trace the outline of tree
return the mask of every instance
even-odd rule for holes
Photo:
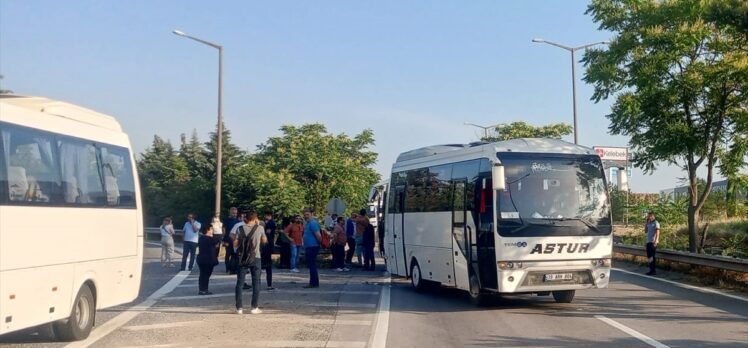
[[[520,138],[550,138],[559,139],[565,135],[571,134],[573,130],[572,126],[564,123],[551,124],[537,127],[526,123],[522,121],[518,121],[507,124],[500,124],[496,126],[494,130],[496,134],[485,136],[481,138],[481,141],[494,142]]]
[[[689,251],[696,252],[699,214],[711,190],[715,167],[723,154],[725,160],[730,160],[729,147],[744,138],[748,120],[746,109],[748,94],[748,52],[745,37],[733,28],[704,20],[709,10],[708,2],[697,0],[639,1],[613,0],[593,0],[587,11],[602,29],[616,33],[607,50],[590,49],[582,60],[587,67],[585,81],[594,85],[595,91],[592,98],[595,102],[614,97],[615,101],[608,116],[610,134],[630,136],[630,147],[634,150],[634,165],[651,174],[661,162],[681,165],[687,172],[690,192],[688,211]],[[706,184],[699,190],[696,171],[705,165],[707,173]]]
[[[328,133],[324,125],[316,123],[299,126],[285,125],[280,128],[283,134],[269,139],[266,143],[260,145],[256,160],[259,165],[269,172],[277,173],[285,178],[286,172],[303,190],[303,201],[319,212],[323,212],[327,202],[334,197],[339,197],[347,202],[349,210],[365,207],[369,187],[379,180],[379,175],[370,167],[376,162],[377,154],[368,150],[368,147],[374,144],[373,132],[367,129],[352,138],[344,134],[335,135]],[[288,199],[282,205],[290,207],[297,204]],[[258,199],[264,194],[258,191]]]
[[[177,210],[176,192],[180,191],[183,186],[188,183],[190,179],[186,163],[177,153],[169,141],[165,141],[157,135],[155,135],[151,146],[144,151],[137,162],[142,188],[146,225],[158,225],[163,217],[184,213]]]
[[[241,206],[246,205],[255,197],[251,195],[246,194],[252,192],[248,180],[249,176],[243,172],[243,165],[246,161],[247,153],[231,142],[231,133],[228,128],[224,125],[222,139],[222,187],[221,194],[223,206]],[[211,185],[215,185],[216,175],[217,132],[215,131],[210,133],[210,140],[204,144],[206,149],[205,155],[207,163],[210,168],[208,180]],[[211,200],[212,204],[216,204],[214,196]]]

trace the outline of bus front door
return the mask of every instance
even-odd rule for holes
[[[467,219],[466,191],[467,179],[460,179],[458,180],[453,180],[452,211],[452,239],[453,245],[452,250],[454,270],[454,276],[455,286],[460,289],[469,289],[469,281],[470,253],[471,251],[467,242],[469,226]]]
[[[393,192],[393,212],[391,221],[387,222],[390,226],[391,236],[386,253],[391,256],[388,263],[388,269],[391,273],[407,277],[409,272],[407,268],[407,261],[405,257],[404,226],[404,198],[405,186],[396,186]]]

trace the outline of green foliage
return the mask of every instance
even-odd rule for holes
[[[480,141],[494,142],[520,138],[550,138],[559,139],[565,135],[571,134],[573,130],[572,126],[564,123],[551,124],[537,127],[522,121],[519,121],[508,124],[498,124],[494,130],[496,134],[482,137]]]
[[[370,167],[375,163],[377,155],[367,149],[375,142],[371,130],[366,130],[352,138],[344,134],[334,135],[328,133],[322,124],[311,124],[299,127],[289,126],[282,127],[283,135],[271,138],[259,147],[258,153],[249,155],[232,143],[230,133],[225,126],[222,138],[222,204],[224,212],[229,206],[252,207],[260,211],[271,211],[280,216],[299,215],[304,206],[311,206],[323,213],[325,204],[331,197],[339,197],[348,203],[350,211],[364,206],[370,186],[378,180],[380,176]],[[202,143],[194,130],[189,140],[182,134],[179,152],[175,151],[171,144],[155,135],[153,143],[140,157],[138,166],[142,184],[146,224],[150,226],[160,225],[163,216],[172,216],[177,226],[181,225],[187,212],[195,212],[202,221],[208,221],[213,214],[215,200],[215,163],[217,138],[215,132],[211,133],[209,142]]]
[[[339,197],[347,203],[349,211],[365,207],[369,187],[379,180],[379,175],[370,167],[376,162],[377,154],[368,150],[368,147],[374,144],[373,132],[367,129],[352,138],[344,134],[328,134],[325,125],[315,123],[299,126],[285,125],[280,128],[283,134],[277,137],[272,137],[265,143],[259,146],[257,161],[267,170],[278,173],[287,173],[303,190],[303,201],[321,214],[324,210],[326,204],[332,197]],[[293,206],[292,202],[288,202],[287,206]]]
[[[691,251],[695,251],[698,216],[710,193],[714,167],[721,158],[723,166],[731,167],[733,162],[742,163],[734,157],[741,153],[733,148],[743,146],[748,128],[748,45],[743,34],[730,25],[714,21],[706,21],[710,2],[698,0],[636,1],[615,0],[593,0],[587,11],[602,29],[616,33],[607,50],[589,49],[583,60],[587,68],[586,81],[594,85],[595,89],[592,99],[597,102],[612,97],[616,99],[608,116],[611,122],[609,129],[612,134],[630,136],[630,146],[635,151],[634,165],[651,173],[661,161],[678,164],[686,169],[693,194],[689,203],[689,244]],[[697,190],[696,171],[706,165],[707,183],[702,190]]]

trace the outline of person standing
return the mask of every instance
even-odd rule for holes
[[[203,229],[198,241],[199,253],[197,256],[197,264],[199,268],[199,290],[198,295],[211,295],[212,293],[208,290],[209,280],[213,272],[215,266],[218,265],[218,255],[221,240],[213,235],[213,226],[206,224]]]
[[[384,218],[383,218],[378,221],[377,228],[378,239],[379,249],[380,256],[385,260],[386,265],[385,248],[384,242],[385,234]]]
[[[255,314],[259,314],[263,312],[258,308],[259,294],[259,288],[261,265],[260,251],[261,245],[267,243],[263,226],[261,225],[259,220],[255,211],[250,211],[245,214],[244,225],[239,227],[232,239],[235,253],[238,261],[237,273],[237,278],[235,286],[235,305],[237,314],[243,314],[243,303],[242,298],[247,272],[250,272],[252,279],[252,295],[251,304],[252,308],[250,313]]]
[[[363,246],[363,237],[366,226],[369,225],[369,220],[367,214],[366,209],[361,209],[355,220],[356,231],[355,235],[356,249],[356,255],[358,263],[358,267],[362,267],[363,263],[362,259],[364,247]]]
[[[660,232],[660,225],[657,220],[654,212],[650,211],[647,216],[647,221],[645,224],[645,232],[647,236],[647,240],[646,249],[649,267],[649,272],[646,273],[646,275],[656,275],[656,251],[659,240]]]
[[[280,252],[279,268],[284,269],[290,269],[291,250],[290,247],[290,237],[285,231],[286,227],[290,225],[291,221],[288,217],[284,217],[281,221],[281,225],[276,239],[276,245],[279,246]]]
[[[235,225],[241,222],[240,218],[238,216],[238,209],[235,207],[231,207],[229,210],[229,216],[224,220],[223,227],[225,230],[223,234],[223,243],[225,250],[225,258],[224,258],[226,273],[229,274],[234,274],[235,270],[232,264],[234,255],[232,241],[230,237],[230,233],[233,229]]]
[[[356,213],[352,213],[348,220],[347,218],[345,229],[347,238],[347,242],[348,248],[346,256],[346,263],[350,268],[352,265],[352,261],[356,248],[356,241],[355,237],[356,231],[356,221],[357,215]]]
[[[183,249],[183,253],[181,265],[181,271],[187,270],[192,271],[194,265],[199,234],[201,223],[196,220],[196,215],[190,212],[187,216],[187,221],[183,228],[184,234]],[[189,254],[189,266],[187,269],[187,260]]]
[[[333,267],[335,267],[337,272],[348,271],[350,270],[345,266],[345,246],[347,242],[347,237],[344,228],[345,219],[342,217],[338,217],[335,225],[333,229],[333,243],[331,247],[333,256]]]
[[[375,269],[374,249],[375,245],[375,233],[373,225],[366,219],[364,226],[364,231],[362,240],[362,244],[364,263],[364,271],[374,271]]]
[[[273,215],[270,211],[265,213],[264,231],[267,242],[263,246],[261,252],[262,266],[266,271],[267,290],[271,291],[276,289],[272,285],[272,255],[274,247],[276,224],[273,219]]]
[[[290,242],[291,258],[290,262],[291,272],[299,273],[298,266],[299,259],[301,247],[303,246],[303,233],[304,229],[298,216],[295,216],[291,224],[287,226],[284,232],[290,237]]]
[[[162,250],[161,257],[161,267],[175,267],[175,264],[173,263],[174,243],[173,237],[175,233],[172,223],[172,219],[169,217],[165,217],[160,227],[161,239]]]
[[[320,225],[316,218],[312,214],[312,210],[308,208],[304,210],[304,219],[307,221],[304,227],[303,242],[305,249],[305,258],[310,274],[310,280],[308,285],[304,286],[304,288],[319,288],[319,276],[317,268],[316,259],[320,249],[321,235]]]

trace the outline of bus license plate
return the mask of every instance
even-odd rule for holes
[[[555,274],[545,274],[544,279],[544,281],[569,280],[573,280],[573,274],[571,273],[557,273]]]

